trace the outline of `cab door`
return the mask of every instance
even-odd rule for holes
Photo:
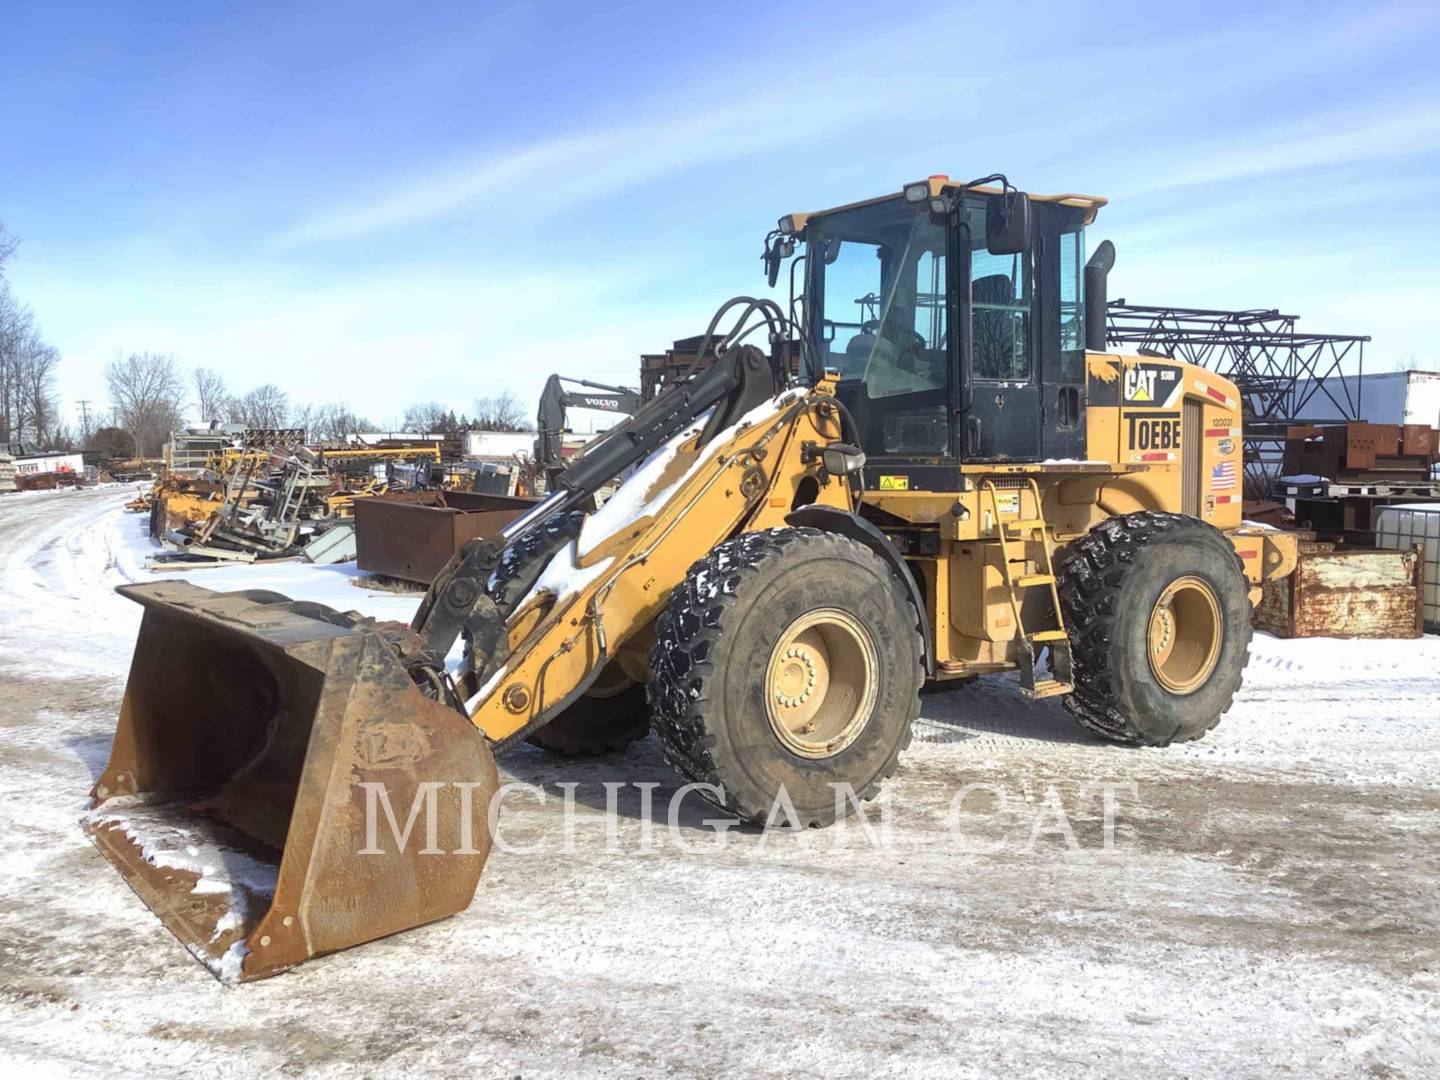
[[[1036,219],[1040,232],[1037,246],[1039,334],[1040,454],[1043,459],[1082,459],[1086,456],[1085,361],[1083,303],[1083,234],[1078,211],[1066,206],[1038,205]]]
[[[1037,461],[1041,451],[1041,385],[1036,363],[1034,247],[1022,253],[997,255],[985,249],[983,218],[960,231],[962,247],[969,246],[969,311],[965,371],[968,384],[961,428],[961,453],[964,461]]]

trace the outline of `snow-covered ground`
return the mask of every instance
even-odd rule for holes
[[[141,609],[111,591],[121,582],[147,579],[143,517],[123,512],[126,488],[0,497],[0,1052],[11,1074],[325,1073],[530,1075],[1181,1075],[1412,1076],[1440,1074],[1440,637],[1401,642],[1283,641],[1257,635],[1242,698],[1204,742],[1162,751],[1120,749],[1089,738],[1055,702],[1025,703],[1008,677],[925,698],[924,715],[889,793],[890,835],[870,842],[859,825],[802,834],[728,834],[722,846],[689,801],[673,834],[662,826],[675,781],[652,738],[610,758],[561,762],[527,746],[500,759],[503,777],[545,786],[546,802],[519,791],[504,804],[504,848],[492,856],[472,906],[456,918],[301,966],[277,978],[228,990],[189,957],[77,829],[87,791],[105,760]],[[416,599],[357,587],[354,569],[289,564],[190,571],[189,578],[214,589],[264,587],[385,618],[409,618]],[[607,837],[605,783],[625,782],[613,837]],[[561,784],[573,784],[577,810],[567,844]],[[654,783],[655,828],[640,813],[643,783]]]

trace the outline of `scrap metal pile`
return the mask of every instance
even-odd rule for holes
[[[1296,570],[1287,578],[1268,582],[1255,613],[1255,625],[1281,637],[1418,638],[1425,628],[1440,629],[1440,606],[1434,601],[1440,580],[1440,481],[1435,475],[1440,459],[1440,430],[1423,424],[1350,423],[1329,425],[1291,425],[1287,430],[1277,494],[1285,500],[1282,520],[1302,529]]]
[[[152,537],[179,550],[164,561],[250,561],[293,556],[319,535],[351,518],[355,499],[385,492],[390,482],[375,476],[375,464],[393,466],[397,461],[438,460],[435,447],[395,447],[327,450],[307,447],[300,429],[254,429],[245,431],[236,445],[210,451],[199,469],[165,467],[146,505],[132,504],[133,509],[150,511]],[[427,468],[410,468],[406,480],[422,485],[428,478]]]
[[[1440,459],[1440,430],[1423,424],[1381,424],[1354,422],[1341,425],[1288,427],[1280,485],[1298,520],[1325,536],[1363,544],[1373,540],[1380,509],[1389,505],[1440,501],[1440,481],[1435,475]]]

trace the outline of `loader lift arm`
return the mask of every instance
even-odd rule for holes
[[[460,703],[449,687],[444,661],[458,637],[466,638],[466,669],[480,682],[507,656],[504,613],[498,611],[484,590],[507,546],[521,534],[554,516],[587,504],[600,487],[652,453],[709,412],[698,445],[703,446],[742,415],[776,394],[776,374],[766,355],[752,345],[729,350],[722,360],[662,393],[586,448],[586,452],[558,475],[552,494],[495,538],[471,540],[450,561],[432,583],[410,626],[419,639],[418,651],[404,658],[414,680],[423,687],[443,687],[452,706]]]
[[[838,509],[850,509],[851,491],[844,478],[827,475],[812,447],[837,441],[842,430],[841,412],[825,390],[796,387],[773,398],[768,395],[709,440],[704,437],[711,422],[698,417],[647,460],[642,470],[627,480],[628,499],[617,496],[600,511],[587,516],[579,535],[555,555],[540,583],[509,612],[503,662],[497,650],[465,704],[473,722],[501,749],[539,729],[575,702],[613,661],[654,622],[694,564],[696,551],[709,551],[737,534],[785,526],[797,498],[814,498]]]

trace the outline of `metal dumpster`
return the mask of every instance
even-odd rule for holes
[[[1355,638],[1413,638],[1421,636],[1422,564],[1420,550],[1380,550],[1339,546],[1332,543],[1302,542],[1296,569],[1290,576],[1265,582],[1263,599],[1254,612],[1254,627],[1287,638],[1318,637]]]
[[[535,504],[533,499],[500,495],[449,491],[428,491],[357,499],[354,506],[357,566],[363,571],[427,585],[457,550],[469,539],[496,535],[506,525]]]

